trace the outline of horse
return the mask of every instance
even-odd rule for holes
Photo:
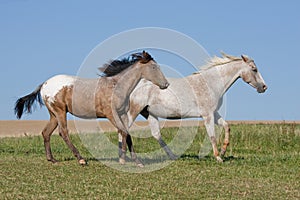
[[[141,79],[148,80],[161,89],[166,89],[169,85],[159,66],[153,58],[147,52],[143,51],[142,53],[137,53],[121,60],[113,60],[99,68],[102,72],[101,76],[95,79],[86,79],[74,76],[64,75],[56,75],[38,86],[33,92],[16,100],[14,111],[19,120],[23,113],[31,113],[34,102],[37,101],[41,106],[45,104],[50,114],[50,119],[42,132],[47,160],[53,163],[59,162],[52,155],[50,144],[50,137],[58,125],[59,134],[77,159],[80,165],[88,164],[80,154],[76,147],[72,143],[69,137],[67,126],[67,122],[66,115],[68,112],[77,117],[86,119],[101,118],[107,118],[119,131],[122,136],[122,153],[119,158],[120,164],[125,164],[126,142],[130,148],[132,158],[138,166],[143,167],[143,165],[134,152],[131,138],[127,137],[129,134],[127,126],[124,124],[123,119],[129,108],[129,96]]]
[[[165,90],[158,90],[153,84],[146,80],[142,80],[137,86],[130,96],[130,109],[127,114],[128,118],[127,125],[130,127],[138,114],[141,114],[148,120],[152,135],[157,141],[171,159],[177,159],[161,137],[160,128],[158,118],[174,119],[191,118],[199,117],[204,119],[204,123],[212,146],[214,155],[217,160],[221,162],[224,155],[229,144],[230,128],[227,122],[221,116],[218,111],[222,104],[224,95],[229,88],[240,78],[251,86],[257,89],[258,94],[266,91],[267,87],[253,60],[244,54],[239,57],[232,56],[222,53],[223,57],[214,57],[210,59],[206,65],[201,67],[201,70],[183,78],[169,78],[170,87]],[[217,148],[217,143],[215,133],[215,123],[225,129],[225,136],[223,145],[220,154]],[[119,143],[121,143],[121,135],[119,135]]]

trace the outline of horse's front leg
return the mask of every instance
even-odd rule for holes
[[[138,158],[134,150],[133,144],[132,141],[130,133],[127,137],[127,143],[129,151],[130,151],[132,160],[135,162],[138,167],[144,167],[144,165]]]
[[[177,157],[171,150],[164,141],[161,136],[160,129],[160,127],[159,122],[157,117],[150,115],[149,114],[148,120],[151,131],[152,136],[157,140],[160,145],[164,150],[167,154],[171,160],[176,160],[177,158]]]
[[[119,161],[121,164],[125,164],[126,154],[126,143],[127,143],[128,148],[130,152],[132,160],[135,162],[138,167],[144,167],[144,164],[138,159],[136,154],[134,150],[132,141],[131,136],[130,134],[127,134],[126,138],[126,142],[122,142],[124,141],[124,133],[120,130],[118,130],[119,138]],[[124,145],[125,147],[125,152],[124,149]]]
[[[126,162],[126,145],[127,133],[123,132],[122,130],[118,130],[118,132],[121,136],[121,146],[119,142],[119,163],[121,164],[125,164]]]
[[[221,117],[219,113],[216,112],[215,115],[215,120],[218,125],[223,127],[225,131],[225,135],[223,145],[221,149],[221,156],[224,156],[226,152],[227,148],[229,144],[230,130],[230,128],[227,122]]]
[[[218,160],[216,161],[223,162],[222,158],[220,157],[219,152],[217,148],[217,140],[215,134],[214,120],[214,116],[212,115],[208,116],[202,118],[204,118],[204,123],[209,137],[211,142],[215,158]]]
[[[118,130],[118,137],[119,143],[118,141],[119,153],[119,157],[121,157],[122,153],[122,132],[119,128]]]
[[[131,155],[132,160],[136,163],[138,167],[144,167],[143,163],[138,159],[136,154],[134,150],[132,139],[130,134],[128,134],[126,140],[127,145]],[[129,124],[128,120],[129,122],[127,115],[125,114],[121,116],[122,121],[128,131],[129,130],[129,126],[133,123]],[[122,132],[121,134],[119,130],[118,131],[119,135],[122,135]],[[119,139],[119,147],[120,145],[120,137]],[[123,142],[122,143],[123,145]]]
[[[108,115],[106,116],[111,122],[118,130],[119,138],[119,163],[121,164],[125,164],[126,154],[126,145],[127,135],[129,135],[128,129],[126,129],[126,127],[123,122],[119,113],[116,108],[113,107],[111,111],[111,115]]]

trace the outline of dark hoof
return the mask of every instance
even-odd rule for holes
[[[171,155],[169,155],[170,160],[177,160],[179,157],[173,154]]]
[[[51,159],[47,159],[48,161],[54,164],[59,162],[59,161],[53,158]]]
[[[175,159],[180,158],[174,154],[168,147],[169,146],[164,146],[163,148],[166,153],[171,160],[177,160]]]

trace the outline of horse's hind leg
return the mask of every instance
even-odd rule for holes
[[[160,145],[164,150],[171,160],[176,160],[177,157],[171,150],[164,141],[161,136],[160,130],[160,126],[159,123],[158,118],[151,115],[149,115],[148,118],[148,120],[151,131],[152,136],[157,140]]]
[[[51,112],[50,114],[50,120],[45,127],[42,132],[42,134],[44,139],[44,143],[46,155],[47,160],[52,162],[54,163],[58,161],[56,160],[55,160],[52,154],[50,144],[50,138],[53,132],[57,126],[57,120],[53,114]]]
[[[76,147],[73,145],[71,141],[69,136],[67,127],[66,112],[62,112],[57,115],[58,120],[59,132],[60,135],[63,139],[69,148],[73,153],[74,155],[78,160],[79,164],[84,165],[86,164],[86,162],[80,154]]]

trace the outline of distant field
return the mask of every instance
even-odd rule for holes
[[[94,158],[82,144],[79,135],[72,133],[71,138],[83,156],[88,159],[88,166],[79,166],[69,150],[58,135],[52,136],[52,147],[54,155],[61,162],[53,165],[45,160],[43,141],[41,136],[11,137],[0,138],[0,199],[142,199],[300,199],[300,125],[281,123],[279,124],[246,124],[232,125],[231,142],[224,163],[216,162],[211,153],[202,159],[198,159],[198,152],[206,134],[205,129],[201,126],[198,130],[192,144],[179,159],[162,169],[147,173],[126,173],[108,167]],[[152,138],[133,138],[137,152],[145,152],[160,148],[157,142]],[[178,128],[163,128],[162,133],[164,138],[168,143],[176,136]],[[115,133],[106,133],[112,142],[117,143],[117,137]],[[185,127],[186,131],[190,131],[192,127]],[[129,162],[125,167],[133,165]],[[147,164],[144,168],[151,167]]]
[[[47,120],[0,120],[0,138],[3,137],[17,136],[18,137],[23,136],[27,136],[40,135],[44,127],[47,123]],[[94,129],[100,132],[99,129],[106,131],[115,131],[115,129],[109,121],[83,120],[75,121],[70,119],[68,122],[69,133],[86,132],[94,132],[90,129]],[[185,120],[160,120],[161,127],[169,127],[188,126],[192,126],[203,125],[203,121]],[[300,121],[227,121],[231,124],[299,124],[300,126]],[[138,130],[148,128],[147,121],[137,121],[131,129],[132,130]],[[55,132],[57,135],[57,130]]]

